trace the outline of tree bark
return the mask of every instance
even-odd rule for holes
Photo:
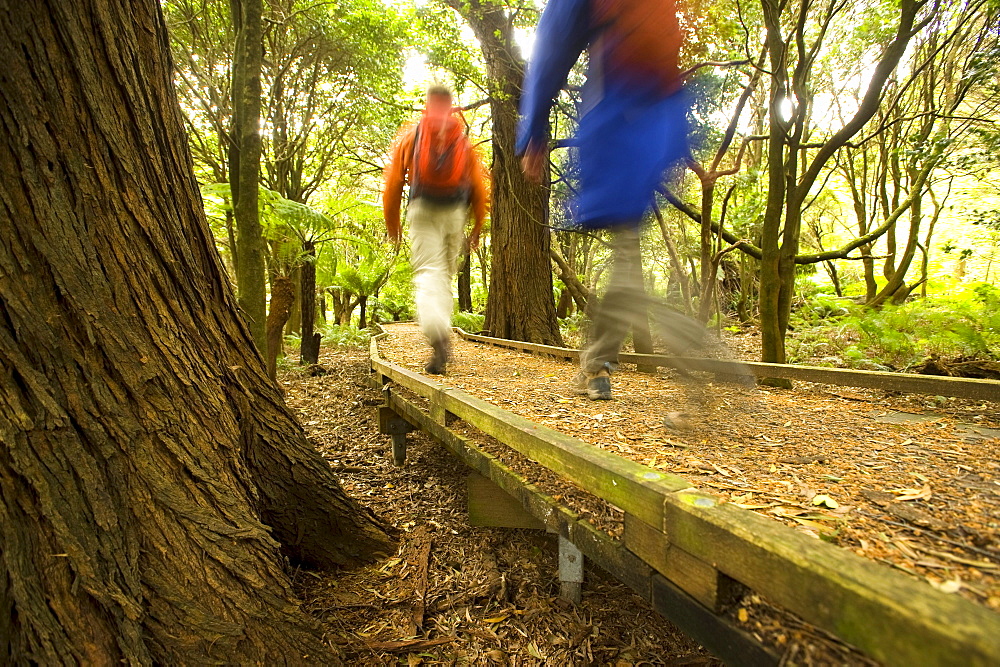
[[[287,275],[294,287],[294,291],[298,298],[293,301],[285,327],[284,331],[285,335],[302,335],[303,314],[302,308],[305,300],[303,291],[305,275],[303,275],[304,267],[298,265],[293,267],[288,271]],[[308,254],[307,244],[303,243],[303,250],[304,254]]]
[[[458,273],[458,307],[460,312],[472,312],[471,281],[471,259],[472,255],[470,251],[466,250],[463,255],[461,266]]]
[[[38,664],[336,662],[315,624],[294,602],[281,554],[321,567],[362,562],[373,552],[393,547],[373,515],[347,498],[327,465],[309,443],[266,372],[247,325],[243,322],[205,219],[169,66],[166,32],[158,3],[115,0],[0,2],[0,299],[0,656]]]
[[[501,5],[481,0],[446,0],[469,24],[481,45],[489,81],[493,140],[491,234],[492,265],[484,327],[497,337],[561,346],[562,341],[555,310],[552,275],[549,257],[548,201],[547,189],[526,180],[514,148],[524,62],[513,36],[513,26]]]
[[[263,59],[262,0],[230,0],[236,39],[234,51],[232,96],[233,116],[229,157],[230,165],[229,172],[237,234],[238,258],[236,279],[239,304],[247,320],[258,350],[266,351],[265,322],[266,310],[265,269],[263,240],[259,216],[258,189],[260,169],[261,141],[259,132],[261,113],[261,70]]]
[[[318,364],[319,346],[320,339],[315,335],[316,311],[316,249],[315,244],[312,240],[303,242],[303,249],[306,260],[299,268],[300,292],[299,307],[301,322],[300,364]]]
[[[266,362],[268,375],[273,381],[276,377],[276,360],[282,351],[283,331],[292,309],[295,298],[295,289],[294,282],[286,276],[276,276],[273,282],[269,311],[266,323],[266,339],[267,343]]]

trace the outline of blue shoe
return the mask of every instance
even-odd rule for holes
[[[603,368],[596,374],[588,377],[586,393],[590,400],[608,400],[612,399],[611,390],[610,375],[607,369]]]

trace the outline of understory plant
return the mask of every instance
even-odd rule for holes
[[[795,312],[787,345],[791,362],[879,369],[906,370],[931,357],[947,360],[981,359],[994,360],[1000,358],[1000,289],[990,284],[976,283],[949,295],[915,298],[900,305],[887,305],[876,309],[820,294],[807,299]]]
[[[322,344],[334,346],[343,349],[360,349],[367,348],[371,339],[371,332],[367,329],[360,329],[354,325],[345,325],[331,324],[329,325],[321,326],[319,330],[322,336]]]

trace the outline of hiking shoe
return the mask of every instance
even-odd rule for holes
[[[605,363],[594,373],[588,373],[581,369],[569,382],[574,395],[588,396],[591,400],[611,400],[610,371],[611,367],[609,363]]]
[[[445,375],[447,362],[449,357],[449,346],[447,340],[442,339],[430,343],[433,349],[433,353],[431,358],[426,365],[424,369],[426,373],[436,375]]]
[[[612,399],[610,377],[606,370],[602,370],[599,374],[588,379],[586,393],[590,400],[608,400]]]

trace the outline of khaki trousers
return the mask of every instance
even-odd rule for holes
[[[414,272],[413,277],[418,324],[431,343],[450,338],[451,318],[454,308],[452,281],[457,271],[457,262],[464,243],[464,226],[469,214],[467,203],[449,204],[438,204],[419,198],[410,201],[406,211],[411,247],[411,262]]]

